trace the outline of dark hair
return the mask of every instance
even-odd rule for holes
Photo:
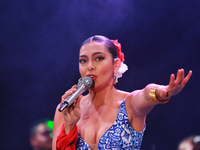
[[[47,124],[47,122],[51,119],[46,118],[44,119],[38,120],[32,124],[31,128],[30,129],[30,137],[35,137],[37,130],[38,125],[43,124]]]
[[[111,54],[113,58],[113,59],[118,57],[117,52],[116,46],[114,44],[110,39],[104,36],[99,35],[95,35],[95,36],[90,37],[83,42],[81,48],[84,44],[89,43],[93,41],[99,42],[100,43],[106,46],[109,52],[110,54],[111,52]]]

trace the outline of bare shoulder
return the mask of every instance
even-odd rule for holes
[[[126,95],[130,93],[130,92],[119,90],[116,91],[120,94],[125,94]]]
[[[118,95],[116,95],[122,99],[122,100],[126,99],[126,103],[132,104],[131,103],[136,99],[137,99],[138,96],[142,93],[143,89],[139,90],[135,90],[131,92],[121,91],[123,90],[116,90],[118,91]]]
[[[116,96],[120,98],[118,99],[124,100],[127,96],[128,95],[131,93],[125,91],[119,90],[117,90],[117,95]]]
[[[135,99],[136,101],[140,95],[141,95],[143,90],[135,90],[127,94],[126,99],[126,105],[130,107],[131,111],[134,109],[130,106],[134,106]]]
[[[133,91],[128,94],[126,99],[134,100],[141,92],[142,94],[143,89],[141,90],[137,90]]]

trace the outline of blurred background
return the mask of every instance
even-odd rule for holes
[[[117,39],[122,45],[122,50],[125,55],[125,63],[128,65],[129,69],[123,76],[116,85],[116,88],[130,92],[137,89],[143,89],[148,83],[168,84],[171,72],[175,74],[179,68],[184,68],[186,75],[190,70],[194,71],[192,77],[185,87],[182,92],[172,98],[167,104],[155,106],[153,110],[148,114],[146,122],[147,125],[141,150],[176,150],[180,140],[191,134],[200,134],[200,121],[199,117],[200,113],[199,87],[200,63],[200,0],[128,0],[89,0],[85,1],[79,0],[51,0],[47,1],[43,0],[1,0],[0,5],[0,113],[0,118],[1,122],[0,133],[0,150],[16,150],[31,149],[29,142],[29,133],[31,124],[39,119],[46,118],[53,119],[54,115],[55,109],[65,91],[78,82],[80,75],[78,69],[78,59],[79,49],[83,41],[89,37],[95,35],[104,35],[111,39]]]

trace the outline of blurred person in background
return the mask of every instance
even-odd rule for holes
[[[37,122],[32,126],[30,136],[30,143],[32,147],[33,150],[51,150],[52,148],[52,136],[53,122],[54,121],[50,120],[44,119],[46,120],[42,120]]]
[[[178,145],[178,150],[200,150],[200,135],[192,135],[190,136],[189,136],[183,139]]]

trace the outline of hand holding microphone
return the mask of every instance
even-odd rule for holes
[[[62,96],[62,100],[60,106],[59,111],[62,111],[65,122],[65,130],[66,134],[70,133],[74,128],[75,127],[77,122],[80,118],[80,101],[82,97],[82,93],[89,89],[89,88],[93,83],[92,79],[90,77],[86,77],[79,81],[80,82],[76,85],[72,86],[73,87],[69,90]]]
[[[77,90],[71,95],[66,98],[61,105],[61,107],[59,109],[60,112],[64,111],[62,110],[64,109],[72,104],[74,100],[76,100],[78,97],[79,96],[83,93],[88,90],[93,83],[92,79],[89,77],[84,77],[84,78],[80,80],[77,86]]]

